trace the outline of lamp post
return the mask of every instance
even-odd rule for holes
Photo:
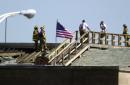
[[[6,20],[5,23],[5,44],[6,42],[6,38],[7,32],[6,34],[7,28],[7,18],[10,17],[18,15],[23,15],[29,19],[33,18],[36,13],[37,12],[33,9],[27,9],[29,10],[25,10],[14,12],[6,13],[2,15],[0,15],[0,23],[5,20]]]
[[[6,17],[5,24],[5,44],[6,42],[6,37],[7,33],[6,35],[7,30],[6,32],[7,28],[7,19]]]

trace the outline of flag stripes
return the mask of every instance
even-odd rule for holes
[[[73,39],[73,36],[71,32],[58,22],[57,21],[56,32],[56,37],[67,38],[71,39],[72,37]]]

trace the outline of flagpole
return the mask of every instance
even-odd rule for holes
[[[55,43],[57,43],[57,37],[55,37]]]
[[[57,43],[57,37],[55,35],[55,43]],[[56,30],[57,28],[57,24],[58,20],[57,18],[56,25]]]

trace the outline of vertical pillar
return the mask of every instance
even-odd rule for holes
[[[122,36],[118,35],[118,46],[121,46],[121,37]]]
[[[112,39],[111,40],[112,46],[115,46],[115,37],[112,33]]]
[[[96,33],[92,32],[92,44],[95,44],[95,34]]]
[[[108,39],[107,41],[108,37],[108,34],[106,34],[105,37],[105,44],[108,45]]]
[[[76,31],[76,36],[75,41],[76,39],[75,48],[75,54],[77,52],[77,48],[78,36],[78,31]]]
[[[101,39],[100,41],[101,37],[100,39],[101,36],[101,33],[98,33],[98,43],[101,44]]]
[[[77,42],[78,38],[78,31],[76,31],[76,35],[75,39]]]
[[[64,53],[60,56],[62,56],[62,65],[64,65]]]
[[[129,37],[126,33],[124,36],[125,41],[125,45],[126,47],[129,46],[129,39],[130,35]]]
[[[7,34],[7,19],[6,17],[5,26],[5,42],[6,44]]]
[[[88,39],[87,40],[87,44],[89,44],[89,32],[87,33]]]

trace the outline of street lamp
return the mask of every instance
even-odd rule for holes
[[[29,19],[33,18],[36,13],[37,12],[33,9],[27,9],[29,10],[25,10],[14,12],[6,13],[2,15],[0,15],[0,23],[5,20],[6,20],[5,23],[5,44],[6,42],[6,37],[7,23],[7,18],[13,16],[19,15],[23,15]]]

